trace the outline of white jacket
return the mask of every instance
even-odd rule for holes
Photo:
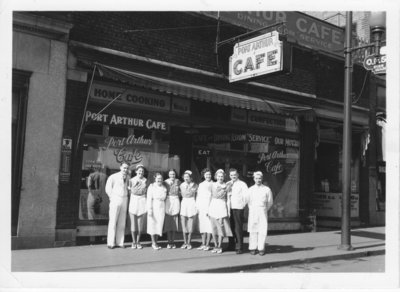
[[[110,176],[109,177],[106,184],[105,190],[110,199],[118,197],[127,197],[128,195],[128,186],[129,178],[130,177],[126,176],[125,183],[121,171]]]

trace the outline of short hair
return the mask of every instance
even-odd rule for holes
[[[124,164],[128,166],[129,168],[130,164],[128,162],[124,161],[123,160],[120,164],[120,167],[124,165]]]
[[[221,169],[219,169],[215,172],[214,177],[216,179],[218,174],[221,173],[222,173],[225,178],[225,171]]]
[[[171,171],[175,173],[175,176],[177,176],[177,173],[175,169],[169,169],[168,172],[168,176]]]
[[[261,177],[262,179],[263,177],[263,173],[261,171],[257,171],[253,173],[253,177],[254,179],[256,175],[260,175]]]
[[[230,168],[229,171],[229,173],[233,172],[237,172],[235,173],[239,174],[238,170],[234,168]]]
[[[211,170],[208,168],[204,168],[201,172],[201,177],[204,177],[205,173],[210,172],[211,174]]]
[[[163,175],[159,172],[156,172],[153,176],[155,180],[158,176],[161,176],[163,179]]]

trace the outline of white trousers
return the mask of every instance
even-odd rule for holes
[[[124,241],[126,218],[128,197],[114,197],[110,199],[109,212],[109,219],[107,241],[107,245],[110,246],[116,246],[114,245],[122,246],[124,245]]]
[[[249,235],[249,250],[253,250],[257,249],[260,251],[265,249],[265,244],[267,237],[267,232],[250,232]]]

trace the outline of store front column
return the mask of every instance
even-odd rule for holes
[[[25,144],[22,168],[22,178],[17,233],[12,239],[12,249],[44,247],[53,247],[55,238],[56,210],[58,189],[59,155],[61,148],[61,138],[65,98],[67,51],[67,44],[64,39],[53,40],[46,34],[50,28],[61,35],[67,36],[70,28],[70,24],[54,22],[48,19],[27,15],[14,14],[14,23],[28,25],[34,24],[35,28],[41,32],[33,35],[28,31],[21,29],[14,33],[13,44],[13,68],[32,72],[29,82],[28,102],[26,116]]]

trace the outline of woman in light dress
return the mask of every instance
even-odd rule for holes
[[[265,244],[267,236],[268,226],[268,211],[273,204],[273,195],[271,189],[263,184],[262,183],[263,176],[262,172],[258,171],[253,174],[253,176],[255,183],[248,191],[248,202],[249,212],[248,221],[249,243],[249,249],[251,254],[255,256],[257,248],[259,252],[259,255],[263,256],[265,253]]]
[[[213,238],[218,238],[216,247],[211,251],[214,253],[222,253],[222,249],[221,245],[224,237],[232,236],[232,232],[230,227],[229,218],[229,213],[228,188],[224,181],[225,177],[225,173],[222,169],[218,169],[215,174],[216,181],[212,185],[211,202],[210,202],[208,214],[209,214],[212,228],[212,232]]]
[[[171,248],[175,249],[177,247],[174,243],[175,234],[179,228],[179,223],[180,201],[180,187],[179,189],[180,181],[176,177],[176,170],[172,169],[168,171],[169,178],[165,180],[165,185],[167,189],[166,208],[165,220],[164,225],[163,231],[167,233],[168,244],[166,248]]]
[[[191,239],[192,233],[194,229],[195,216],[197,215],[196,200],[195,202],[198,185],[192,181],[192,173],[190,170],[186,170],[183,175],[184,182],[180,185],[180,189],[182,197],[181,207],[180,212],[182,229],[184,242],[181,248],[184,249],[192,249],[191,243]]]
[[[199,225],[199,229],[201,234],[202,242],[201,246],[196,249],[200,250],[204,250],[206,251],[210,250],[210,244],[212,229],[210,219],[208,215],[208,212],[211,199],[212,185],[213,184],[211,171],[207,168],[202,171],[204,181],[199,184],[196,200],[196,204],[198,212]]]
[[[130,191],[129,214],[131,223],[132,243],[131,249],[141,249],[140,239],[141,235],[145,232],[146,214],[146,192],[147,188],[146,183],[147,180],[144,175],[145,170],[143,165],[140,164],[135,167],[136,176],[130,179],[129,182],[128,188]]]
[[[167,190],[163,183],[163,177],[160,172],[154,175],[155,182],[151,184],[148,188],[147,193],[147,233],[151,235],[152,244],[152,248],[156,250],[162,249],[157,242],[158,236],[162,236],[165,214],[165,202],[167,194]]]

